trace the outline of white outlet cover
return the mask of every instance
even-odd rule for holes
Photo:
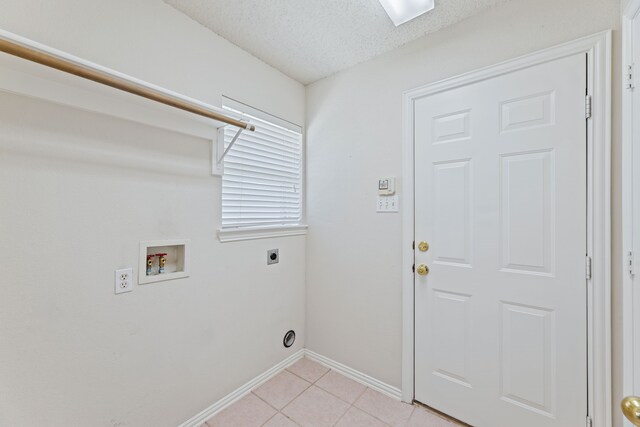
[[[399,206],[398,195],[394,195],[392,196],[378,196],[377,201],[376,212],[381,213],[399,213]]]
[[[119,294],[133,291],[133,268],[126,268],[122,269],[115,270],[115,283],[114,281],[115,289],[115,294]]]

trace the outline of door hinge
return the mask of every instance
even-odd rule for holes
[[[415,264],[413,264],[412,267],[412,272],[415,273]]]
[[[585,102],[585,118],[588,119],[592,117],[592,96],[590,95],[586,95]]]
[[[625,79],[625,88],[629,90],[633,90],[635,88],[634,73],[634,64],[630,64],[626,66]]]
[[[629,275],[634,276],[634,265],[633,250],[630,250],[627,255],[628,256],[627,263],[628,271]]]
[[[593,425],[593,423],[591,417],[587,416],[586,421],[586,427],[592,427]]]
[[[586,256],[585,267],[585,272],[586,278],[587,280],[591,280],[592,274],[592,261],[590,256]]]
[[[412,250],[415,250],[415,239],[412,243]]]

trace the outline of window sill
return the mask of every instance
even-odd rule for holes
[[[296,225],[294,226],[268,227],[253,227],[238,229],[219,229],[217,234],[220,242],[229,242],[249,240],[271,238],[294,236],[307,234],[308,225]]]

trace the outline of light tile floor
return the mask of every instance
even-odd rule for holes
[[[422,407],[405,404],[373,390],[307,358],[303,358],[206,422],[202,427],[323,427],[327,426],[346,427],[455,427],[460,425]]]

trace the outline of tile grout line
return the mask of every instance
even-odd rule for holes
[[[286,371],[305,381],[310,383],[313,385],[323,377],[330,371],[333,369],[329,367],[326,367],[327,371],[314,381],[313,382],[306,379],[292,371],[289,370],[289,367],[294,366],[292,365],[290,366],[285,368]],[[313,361],[310,359],[308,359],[312,362],[316,363],[318,362]],[[303,360],[305,357],[307,356],[303,356]],[[319,364],[319,365],[324,366],[324,365]]]
[[[380,393],[378,391],[370,388],[371,387],[366,387],[365,389],[354,403],[353,406],[357,409],[377,420],[381,422],[387,426],[391,427],[391,425],[377,416],[373,414],[372,414],[363,408],[354,405],[365,394],[367,390],[369,390]],[[407,420],[408,422],[413,414],[413,409]],[[413,408],[413,405],[409,405],[412,406]]]
[[[352,407],[359,410],[388,426],[389,424],[365,410],[354,405],[366,392],[368,390],[376,391],[367,386],[363,385],[364,389],[352,403],[346,401],[320,386],[316,383],[330,372],[333,371],[337,374],[357,383],[362,384],[349,378],[327,366],[328,370],[316,380],[309,385],[305,390],[289,402],[283,409],[283,410],[305,391],[314,385],[327,393],[343,402],[349,404],[349,408],[340,417],[333,425],[336,425]],[[283,369],[308,383],[308,380],[291,371],[287,368]],[[412,410],[407,421],[411,418],[415,410],[415,405],[411,404]],[[312,361],[312,362],[319,363],[314,361]],[[283,415],[287,415],[283,413]]]
[[[305,382],[306,386],[297,394],[293,397],[280,409],[279,409],[254,392],[263,385],[254,387],[246,394],[251,394],[261,402],[273,409],[275,413],[259,426],[266,425],[279,415],[285,418],[296,426],[301,426],[298,422],[283,412],[288,407],[303,394],[314,386],[328,395],[348,405],[345,410],[331,426],[335,426],[341,422],[349,412],[354,409],[373,418],[381,423],[386,427],[392,426],[377,416],[362,408],[356,405],[360,402],[368,390],[379,393],[379,392],[342,374],[334,369],[325,365],[320,364],[327,370],[314,380],[310,381],[298,374],[288,369],[296,363],[284,368],[277,374],[272,377],[272,379],[285,372]],[[326,389],[318,384],[321,380],[332,372],[338,376],[343,377],[347,380],[363,386],[363,390],[350,402]],[[411,409],[405,423],[410,421],[418,409],[422,405],[410,404]],[[446,422],[451,422],[451,420],[447,419],[439,414],[433,413],[425,408],[423,409],[427,412]],[[211,427],[207,419],[201,427]],[[458,424],[452,424],[453,427]],[[312,360],[309,361],[319,363]]]
[[[277,415],[280,414],[297,425],[300,425],[284,413],[282,411],[301,395],[306,391],[313,386],[323,377],[332,370],[330,368],[317,379],[313,382],[312,382],[289,370],[290,365],[289,367],[285,367],[282,371],[277,374],[278,375],[282,374],[285,371],[304,381],[309,385],[304,389],[290,400],[282,409],[278,409],[262,398],[253,391],[260,387],[257,387],[249,392],[278,412],[275,414],[262,424],[263,427],[266,424]]]
[[[281,415],[291,422],[297,426],[301,426],[296,421],[292,419],[288,416],[280,411],[277,411],[276,414],[275,414],[264,423],[261,426],[261,427],[266,425],[268,423],[278,415]]]
[[[336,372],[333,368],[327,367],[327,370],[319,377],[315,381],[311,382],[310,386],[306,388],[303,392],[314,386],[343,402],[349,405],[345,412],[340,416],[337,421],[331,425],[335,426],[340,421],[353,406],[353,403],[348,402],[341,398],[335,395],[329,391],[324,389],[324,388],[317,384],[320,380],[333,371],[337,374],[344,376]],[[288,368],[284,368],[289,372],[294,375],[308,382],[308,380],[298,375],[294,372],[288,370]],[[354,401],[354,404],[361,395],[365,392],[368,387],[365,386],[365,388],[358,396]],[[288,403],[285,407],[292,403],[295,398]],[[319,364],[323,367],[325,365]],[[318,362],[312,361],[316,363]],[[348,379],[350,378],[344,377]]]
[[[309,384],[310,385],[303,390],[286,404],[282,409],[281,411],[285,409],[288,406],[301,395],[310,388],[315,385],[315,382],[316,382],[325,375],[326,375],[326,371],[323,375],[314,382],[309,381],[293,372],[288,370],[288,368],[285,368],[284,370]],[[282,414],[285,415],[286,417],[286,414]]]
[[[384,394],[341,373],[331,367],[307,358],[309,361],[319,365],[326,369],[319,377],[311,381],[292,371],[289,369],[307,356],[305,356],[291,365],[285,367],[277,374],[273,376],[270,380],[285,372],[300,380],[304,381],[305,387],[293,397],[280,409],[277,408],[256,393],[255,393],[263,384],[254,387],[247,394],[252,394],[254,398],[270,407],[275,413],[259,426],[264,426],[270,422],[279,415],[297,426],[301,426],[298,422],[283,412],[287,408],[302,395],[314,386],[319,390],[347,405],[345,410],[331,426],[337,425],[345,418],[346,414],[354,409],[373,418],[381,423],[386,427],[392,426],[377,416],[362,408],[356,405],[360,402],[369,389],[371,392]],[[363,386],[362,391],[350,402],[319,385],[320,381],[332,373],[336,375],[342,377],[347,380]],[[416,405],[415,403],[407,405],[412,408],[408,415],[406,422],[410,421],[422,405]],[[440,414],[431,412],[425,406],[424,411],[427,412],[441,420],[450,423],[453,427],[457,425]],[[212,417],[204,422],[200,427],[211,427]],[[317,369],[312,369],[308,372],[301,370],[301,374],[313,374]]]
[[[307,390],[312,386],[314,386],[336,398],[343,402],[348,404],[349,406],[343,414],[336,421],[333,426],[337,425],[340,421],[353,406],[353,403],[348,402],[336,395],[325,389],[321,386],[317,384],[320,380],[333,371],[337,374],[343,375],[336,372],[332,368],[328,368],[326,372],[325,372],[307,387],[303,392]],[[286,368],[284,369],[294,375],[306,381],[309,381],[295,373],[290,371]],[[353,402],[355,403],[361,395],[365,392],[367,388],[366,385],[364,389]],[[285,407],[292,403],[295,398],[288,403]]]
[[[330,370],[326,373],[313,384],[314,385],[324,391],[342,401],[352,406],[354,405],[356,401],[360,398],[369,387],[368,387],[349,378],[332,369],[328,369]],[[340,397],[328,390],[317,384],[316,383],[320,381],[320,379],[327,375],[331,371],[335,372],[338,376],[339,375],[364,387],[363,391],[359,394],[353,402],[349,402]]]
[[[276,416],[281,412],[279,412],[277,411],[273,416],[268,419],[262,424],[261,423],[261,427],[264,426]]]
[[[294,373],[294,372],[289,371],[289,367],[285,367],[285,368],[273,377],[272,379],[281,374],[285,371],[304,381],[310,385],[306,386],[300,393],[296,395],[281,409],[277,408],[255,393],[253,392],[261,386],[255,387],[255,388],[250,390],[249,394],[252,394],[260,400],[276,411],[276,413],[262,424],[261,426],[265,425],[278,414],[282,415],[293,422],[298,425],[295,421],[282,412],[287,406],[303,393],[311,387],[314,383],[310,382]]]
[[[328,368],[326,372],[319,377],[313,384],[316,384],[318,382],[332,371],[334,369]]]
[[[261,427],[265,425],[270,421],[277,415],[280,414],[280,411],[268,402],[267,402],[259,396],[253,392],[253,389],[249,392],[261,401],[263,402],[276,411],[276,412],[273,416],[268,419],[262,424],[261,423]]]
[[[369,387],[365,386],[364,389],[358,396],[354,401],[352,404],[352,406],[355,406],[355,403],[362,397]]]
[[[284,405],[282,409],[279,409],[275,407],[264,399],[255,393],[254,392],[255,389],[251,389],[250,394],[252,394],[259,399],[268,405],[279,413],[290,419],[286,414],[282,413],[282,410],[283,410],[296,399],[312,386],[313,384],[305,380],[309,385],[302,390],[301,392],[296,395],[288,402]],[[270,419],[266,421],[263,425],[275,416],[275,415],[270,418]],[[286,371],[294,375],[296,374],[294,374],[288,371]],[[281,372],[277,375],[279,375],[283,372]],[[258,386],[256,389],[259,388]]]
[[[342,415],[336,421],[336,422],[332,424],[332,426],[336,426],[344,417],[349,411],[353,406],[354,405],[350,405]]]

